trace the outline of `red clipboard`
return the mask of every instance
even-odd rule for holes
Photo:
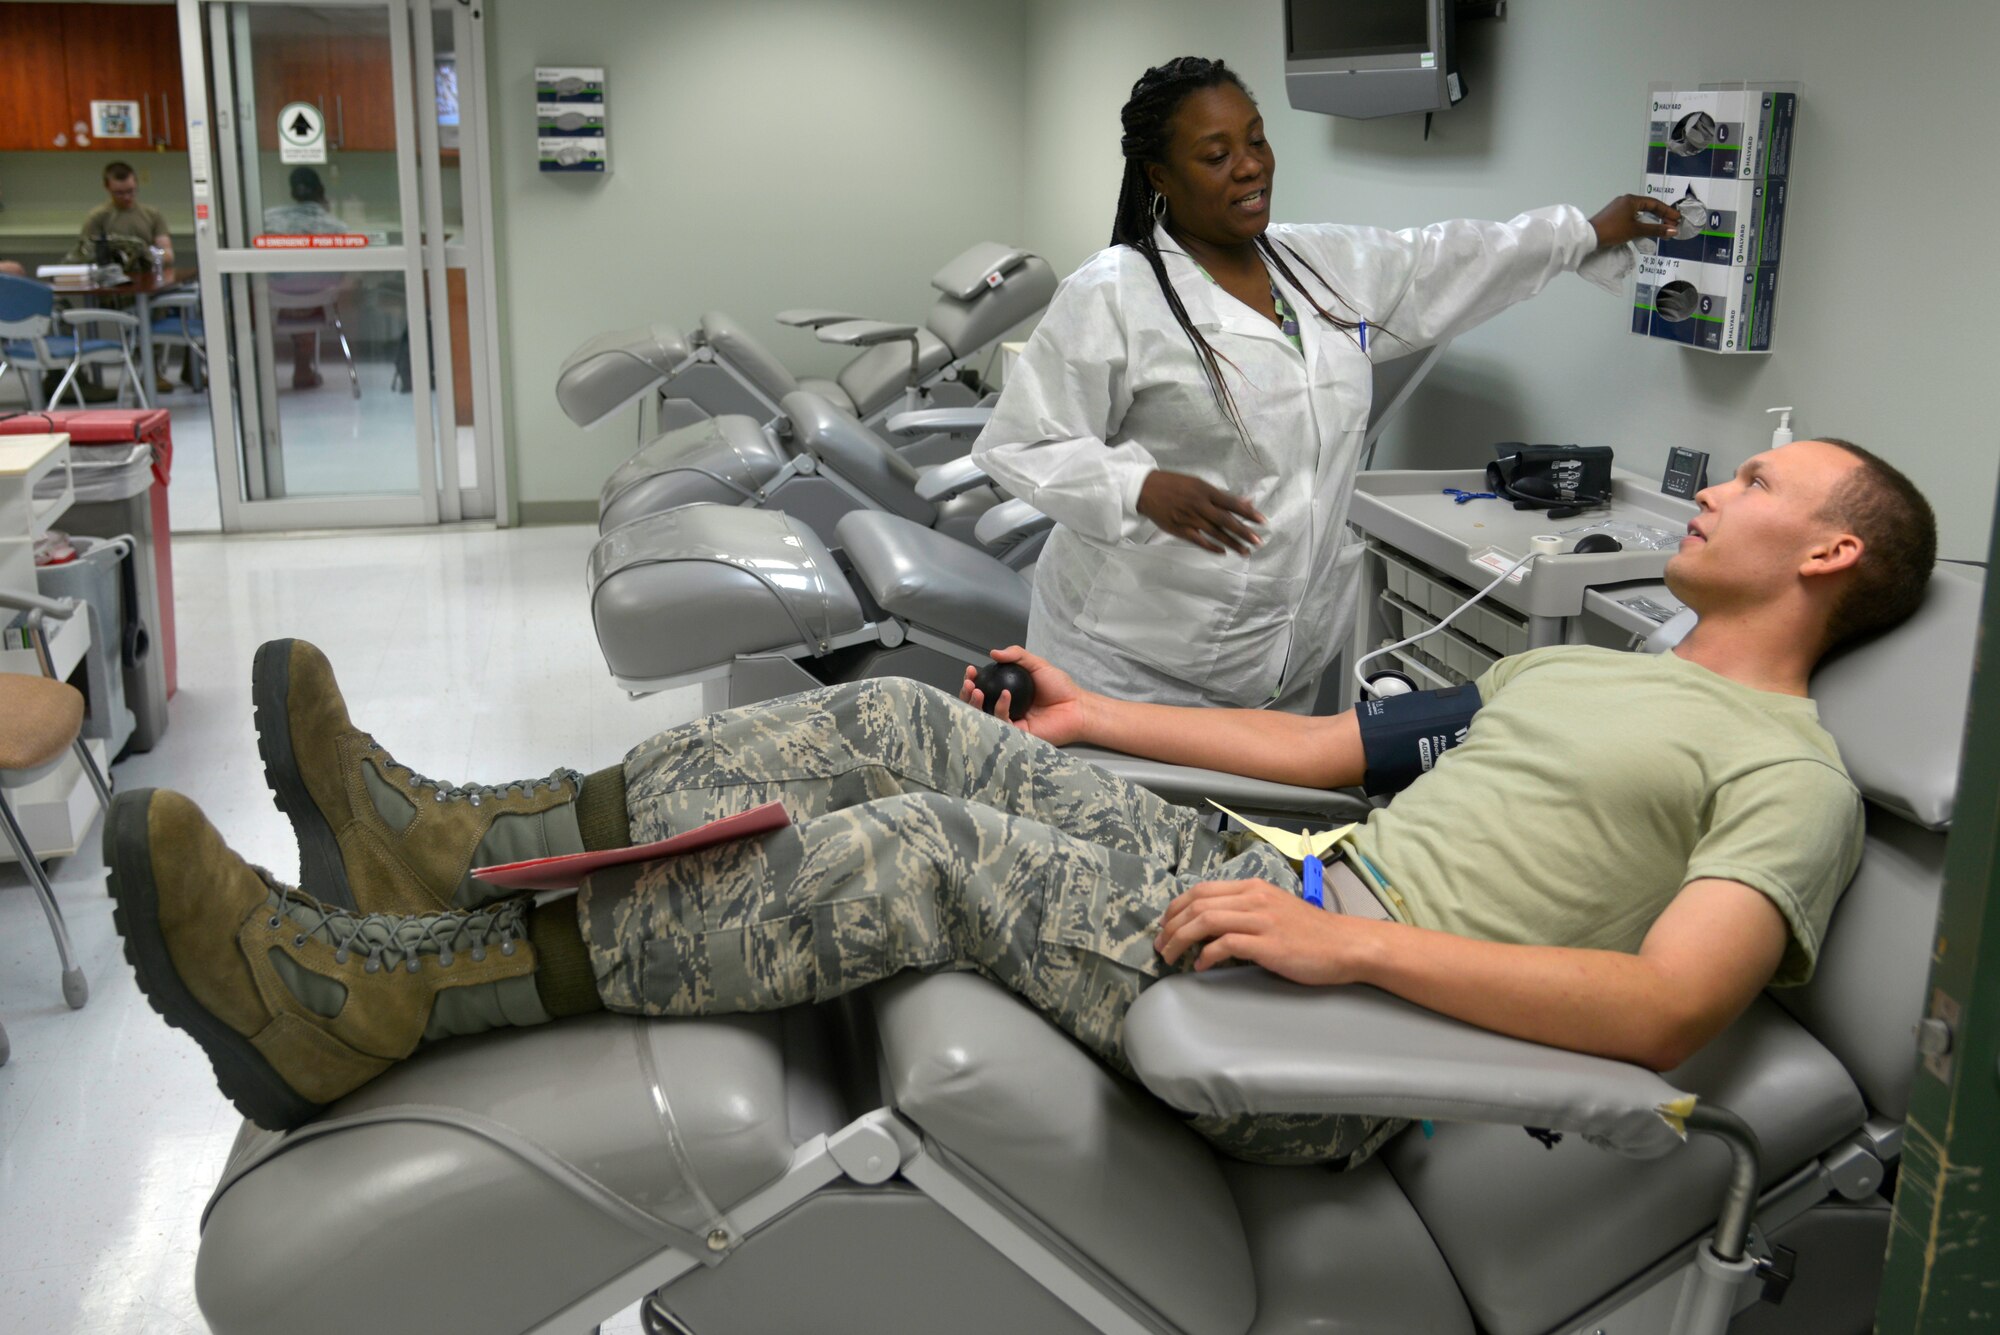
[[[586,875],[608,867],[665,858],[782,829],[791,823],[781,802],[771,801],[663,840],[635,846],[537,859],[473,869],[472,876],[495,887],[525,891],[561,890],[578,886]]]

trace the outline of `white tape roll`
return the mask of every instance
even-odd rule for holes
[[[1553,555],[1559,553],[1561,546],[1561,539],[1553,535],[1536,535],[1530,538],[1531,549],[1538,554]]]

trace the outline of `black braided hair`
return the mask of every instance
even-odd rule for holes
[[[1255,104],[1255,99],[1236,73],[1219,60],[1187,55],[1146,70],[1135,83],[1121,113],[1124,168],[1110,244],[1130,246],[1147,259],[1172,313],[1195,350],[1218,407],[1241,435],[1245,429],[1221,372],[1221,358],[1191,322],[1180,298],[1169,280],[1154,235],[1154,204],[1158,197],[1146,177],[1146,165],[1163,162],[1169,138],[1171,118],[1188,95],[1225,84],[1237,88]],[[1362,320],[1333,314],[1294,274],[1285,255],[1314,277],[1331,298],[1352,312],[1355,308],[1295,250],[1260,235],[1255,242],[1260,252],[1294,289],[1304,294],[1319,317],[1357,341]]]

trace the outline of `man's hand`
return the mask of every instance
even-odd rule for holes
[[[1137,512],[1170,534],[1217,554],[1229,552],[1244,556],[1263,541],[1244,521],[1265,524],[1266,520],[1247,499],[1232,495],[1192,475],[1156,469],[1144,479],[1136,504]]]
[[[1091,694],[1084,691],[1064,672],[1017,645],[989,651],[994,661],[1014,663],[1029,672],[1034,684],[1033,707],[1012,725],[1059,747],[1084,740],[1087,729],[1087,709]],[[958,697],[978,709],[984,709],[984,695],[972,684],[978,669],[968,664]],[[1011,693],[1002,691],[993,714],[1004,721],[1011,719]]]
[[[1265,880],[1201,882],[1170,903],[1155,942],[1156,950],[1170,965],[1198,946],[1195,969],[1202,971],[1231,960],[1248,961],[1289,980],[1310,986],[1358,982],[1356,960],[1367,930],[1362,921],[1314,906]]]
[[[1623,244],[1644,238],[1672,239],[1680,221],[1680,211],[1671,204],[1645,195],[1627,194],[1615,198],[1590,219],[1600,249]]]

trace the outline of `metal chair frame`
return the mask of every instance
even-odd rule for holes
[[[208,358],[205,341],[205,328],[202,324],[199,294],[189,291],[177,291],[156,297],[152,302],[154,346],[180,345],[189,348],[191,387],[198,391],[204,388],[207,376]]]
[[[287,291],[274,282],[268,286],[268,297],[273,316],[273,332],[295,334],[310,333],[314,335],[315,365],[318,359],[319,333],[329,322],[337,339],[349,372],[352,395],[357,401],[361,396],[357,366],[338,311],[339,291],[337,281],[334,286],[306,291]],[[322,318],[315,320],[307,317],[315,312]]]
[[[77,379],[82,366],[123,366],[138,402],[148,405],[147,384],[141,381],[133,355],[133,334],[140,322],[127,312],[96,308],[56,310],[54,290],[24,278],[0,274],[0,349],[9,340],[29,342],[34,358],[10,363],[0,350],[0,377],[10,369],[22,371],[30,407],[40,411],[45,405],[39,383],[24,373],[30,370],[46,372],[61,369],[65,373],[45,406],[54,407],[74,384],[78,407],[87,406]],[[111,346],[88,348],[88,328],[105,324],[117,332],[115,339],[96,339]],[[67,363],[49,343],[65,339],[71,344]],[[59,323],[76,331],[67,336],[55,333]],[[120,384],[119,402],[124,402],[124,384]]]
[[[0,827],[34,889],[50,925],[62,967],[62,987],[65,1000],[71,1009],[81,1009],[89,998],[88,982],[76,960],[65,920],[50,881],[6,797],[7,784],[0,784]],[[0,606],[27,612],[25,629],[44,677],[57,681],[45,625],[46,618],[67,619],[82,606],[73,599],[53,599],[0,589]],[[109,781],[89,751],[80,730],[70,743],[70,750],[78,758],[102,806],[108,807],[112,795]],[[5,1032],[0,1030],[0,1062],[5,1060]],[[37,776],[35,771],[8,771],[13,775]],[[60,763],[60,756],[47,767]]]

